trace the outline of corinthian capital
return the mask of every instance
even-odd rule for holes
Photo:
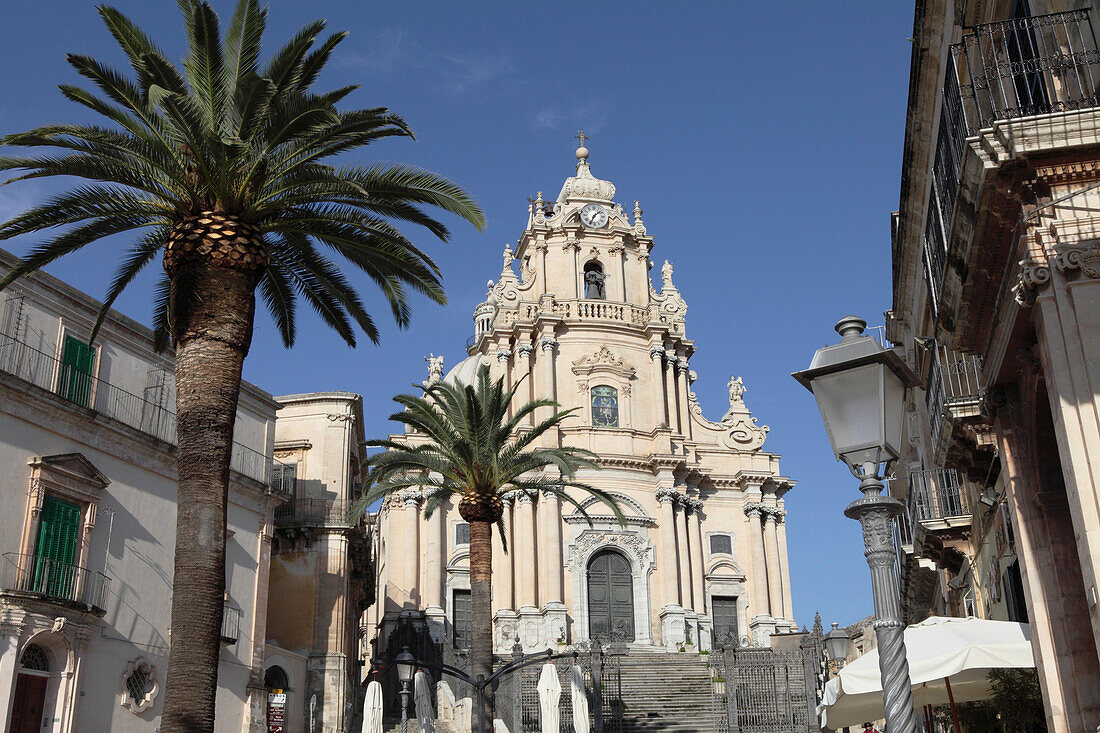
[[[763,503],[759,502],[749,502],[744,505],[744,511],[746,515],[751,518],[756,518],[765,514],[767,509]]]
[[[423,495],[419,490],[412,488],[403,489],[400,495],[400,499],[404,503],[406,507],[417,507],[423,499]]]
[[[657,499],[660,503],[664,503],[668,502],[674,504],[679,502],[680,493],[674,487],[661,487],[656,490],[655,495]]]

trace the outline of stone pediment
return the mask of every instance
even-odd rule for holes
[[[64,478],[86,487],[92,487],[102,490],[110,484],[110,480],[105,476],[85,457],[79,453],[71,453],[37,458],[31,461],[31,466],[40,470],[47,471],[58,479]]]
[[[572,362],[574,374],[580,375],[598,371],[612,372],[629,379],[634,377],[636,370],[621,358],[616,356],[608,347],[603,346],[594,353],[580,357]]]

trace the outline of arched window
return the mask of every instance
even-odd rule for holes
[[[592,261],[585,264],[583,273],[584,277],[585,293],[585,299],[606,299],[606,295],[605,280],[606,276],[600,263],[596,261]]]
[[[289,682],[287,674],[280,666],[273,666],[266,670],[264,678],[264,686],[270,690],[285,690],[289,688]]]
[[[619,427],[618,392],[616,388],[604,385],[591,388],[592,402],[592,423],[594,427]]]
[[[30,644],[25,649],[21,657],[20,664],[23,670],[49,673],[50,670],[49,659],[45,650],[41,647],[35,644]]]

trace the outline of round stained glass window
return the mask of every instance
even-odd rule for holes
[[[592,422],[594,427],[619,427],[618,392],[614,387],[606,386],[598,386],[591,389],[592,400]]]

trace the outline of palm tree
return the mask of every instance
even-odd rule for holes
[[[171,63],[146,34],[115,8],[101,6],[97,11],[130,62],[131,72],[120,72],[88,56],[68,54],[68,62],[98,90],[61,84],[62,95],[106,118],[107,125],[53,124],[0,139],[0,145],[49,149],[28,157],[0,156],[0,170],[19,172],[8,181],[51,176],[75,177],[86,181],[1,225],[0,240],[62,226],[0,281],[0,289],[62,256],[112,235],[136,233],[110,284],[91,338],[121,291],[163,251],[163,274],[156,292],[153,315],[158,347],[174,345],[177,398],[179,485],[170,650],[162,731],[213,731],[225,562],[225,513],[231,445],[243,363],[251,344],[257,289],[288,348],[294,342],[296,301],[304,300],[350,345],[355,345],[356,325],[375,343],[379,332],[351,283],[318,243],[345,259],[377,283],[401,328],[410,322],[409,288],[441,304],[445,299],[437,266],[390,222],[418,224],[446,242],[449,230],[424,210],[435,206],[483,228],[485,219],[478,205],[458,186],[430,172],[403,165],[329,165],[329,158],[387,137],[413,137],[405,121],[383,107],[341,110],[336,106],[357,87],[315,92],[313,87],[344,32],[320,38],[326,23],[318,20],[302,28],[262,66],[258,63],[267,12],[254,0],[240,0],[223,40],[217,16],[206,1],[180,0],[190,50],[181,70]]]
[[[509,417],[509,407],[522,380],[510,389],[505,389],[503,378],[493,380],[484,366],[472,386],[450,381],[438,381],[422,388],[423,395],[398,395],[393,400],[405,408],[389,418],[412,427],[413,433],[407,440],[370,440],[366,445],[388,449],[371,456],[366,462],[372,487],[355,507],[359,513],[378,500],[411,487],[428,489],[423,511],[426,519],[443,504],[457,495],[459,515],[469,524],[469,561],[471,596],[471,677],[492,675],[491,567],[492,563],[491,526],[496,524],[504,539],[502,494],[512,491],[545,492],[558,496],[588,516],[583,504],[565,489],[579,489],[607,505],[622,524],[626,520],[616,500],[608,493],[574,479],[578,468],[598,468],[592,452],[574,447],[539,447],[540,438],[571,416],[576,409],[557,411],[558,403],[548,399],[537,399],[519,405]],[[544,408],[555,410],[530,428],[521,427],[533,413]],[[474,730],[479,730],[480,705],[474,705]],[[545,469],[556,469],[555,474],[546,474]]]

